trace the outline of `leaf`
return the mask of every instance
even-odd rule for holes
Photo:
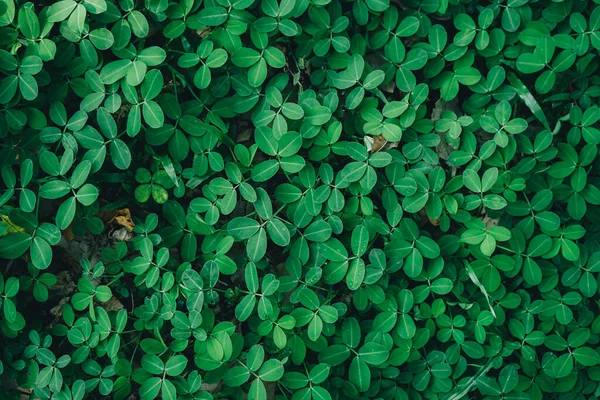
[[[140,38],[143,38],[147,36],[149,31],[149,25],[147,20],[143,14],[140,11],[134,10],[129,15],[127,19],[134,35]]]
[[[31,8],[27,7],[22,7],[19,11],[18,16],[19,24],[19,28],[25,37],[32,40],[37,38],[40,33],[40,25],[36,14]]]
[[[4,286],[4,295],[7,297],[15,297],[18,292],[20,288],[20,285],[19,280],[14,277],[11,277],[6,280],[6,282]]]
[[[96,201],[99,195],[99,192],[97,188],[91,184],[85,184],[77,191],[76,196],[77,200],[84,206],[89,206]]]
[[[148,354],[142,357],[142,367],[148,372],[152,374],[162,374],[165,369],[165,365],[159,357],[155,355]]]
[[[235,311],[236,318],[240,321],[244,321],[248,319],[255,307],[257,302],[255,295],[247,295],[237,304]]]
[[[288,229],[283,222],[277,219],[271,219],[267,224],[267,231],[272,241],[276,244],[283,247],[288,245],[290,242],[290,233]]]
[[[30,245],[32,241],[32,237],[28,234],[24,233],[13,233],[0,238],[0,257],[8,259],[15,259],[20,257],[28,250]]]
[[[162,385],[161,394],[161,398],[165,400],[176,400],[176,388],[173,383],[167,380],[163,380]]]
[[[39,269],[46,269],[50,264],[52,260],[52,250],[50,245],[46,241],[39,237],[34,237],[31,246],[31,255],[33,262],[34,266]]]
[[[143,339],[141,342],[141,346],[145,353],[152,354],[158,354],[163,353],[166,349],[166,347],[162,343],[155,339],[147,338],[149,339]]]
[[[165,365],[165,370],[168,376],[177,376],[183,373],[187,365],[187,360],[185,356],[181,355],[175,355],[168,360]]]
[[[418,276],[421,272],[423,268],[423,258],[419,250],[413,249],[407,257],[405,262],[404,269],[407,275],[412,278]]]
[[[279,168],[279,163],[275,160],[271,159],[271,160],[264,161],[252,168],[252,179],[256,182],[264,182],[270,179],[278,172]]]
[[[264,228],[259,228],[258,232],[249,238],[246,247],[246,253],[250,261],[257,262],[261,260],[264,256],[266,252],[267,248],[267,241],[266,232]]]
[[[143,382],[140,388],[139,393],[142,400],[151,400],[156,398],[161,388],[162,382],[161,378],[155,377],[151,377]]]
[[[47,17],[49,22],[59,22],[64,20],[68,18],[68,17],[78,4],[72,0],[63,0],[55,3],[50,6],[48,10]]]
[[[466,170],[463,175],[463,182],[466,187],[473,192],[478,193],[483,191],[482,183],[476,171],[470,170]]]
[[[368,390],[370,386],[371,380],[371,373],[369,368],[366,362],[359,357],[355,357],[352,361],[350,365],[349,374],[350,381],[354,383],[354,384],[360,392],[364,392]]]
[[[367,228],[363,225],[359,225],[353,230],[351,243],[352,250],[356,256],[362,256],[366,252],[369,241],[369,234]]]
[[[372,342],[364,345],[360,348],[358,354],[361,359],[367,363],[373,365],[379,365],[383,363],[387,360],[389,352],[386,347],[382,345],[377,343]]]
[[[323,253],[326,259],[333,261],[346,261],[348,257],[348,252],[338,239],[332,238],[320,244],[319,248]]]
[[[131,60],[118,60],[107,64],[104,66],[100,73],[100,77],[103,83],[108,85],[114,83],[127,76],[129,70],[132,64]]]
[[[255,379],[250,386],[248,393],[248,400],[266,400],[267,398],[267,394],[265,386],[263,382],[259,379]]]
[[[257,221],[249,218],[243,217],[238,217],[229,222],[227,226],[227,231],[234,239],[239,240],[244,240],[249,238],[258,232],[260,225]]]
[[[113,162],[116,167],[122,170],[127,170],[131,164],[132,158],[131,153],[129,149],[125,143],[120,139],[115,139],[110,143],[109,150],[111,158]]]
[[[142,110],[144,121],[152,128],[159,128],[163,125],[164,121],[164,114],[162,109],[159,104],[153,101],[148,101],[143,104]]]
[[[600,356],[597,351],[589,347],[580,347],[573,350],[573,356],[577,362],[585,366],[592,366],[597,365],[600,361]],[[553,368],[554,370],[554,365]]]
[[[61,204],[58,209],[56,215],[56,223],[59,229],[66,230],[73,220],[75,215],[76,209],[76,201],[75,197],[70,197]]]
[[[19,89],[24,99],[31,101],[38,97],[38,83],[32,75],[26,73],[22,73],[19,77]]]
[[[134,61],[128,68],[126,77],[126,81],[128,85],[135,86],[141,84],[145,77],[147,69],[147,65],[141,61]]]
[[[511,84],[516,90],[518,94],[521,99],[530,110],[535,117],[539,120],[546,129],[551,130],[545,115],[539,104],[533,96],[529,90],[517,76],[513,73],[509,71],[508,79]]]
[[[501,395],[502,392],[500,387],[497,382],[493,379],[485,376],[479,376],[476,381],[477,386],[482,395],[487,395],[496,396]]]
[[[220,25],[227,20],[228,14],[225,8],[218,6],[213,6],[211,7],[205,7],[198,13],[197,18],[199,23],[203,25],[210,26],[216,26]]]
[[[430,287],[432,291],[433,292],[437,294],[444,295],[450,292],[453,288],[453,282],[448,278],[439,278],[432,282]]]
[[[268,382],[274,382],[280,380],[284,372],[284,368],[282,362],[278,360],[274,359],[270,359],[265,362],[260,369],[258,375],[261,380]]]
[[[108,29],[104,28],[100,28],[94,30],[90,32],[89,37],[90,40],[95,47],[100,50],[107,50],[113,45],[114,41],[114,37],[112,33]]]
[[[568,376],[572,372],[573,366],[573,355],[569,354],[564,354],[553,361],[552,365],[552,371],[557,378],[562,378]]]
[[[19,78],[15,75],[11,75],[3,78],[0,82],[0,103],[5,104],[12,100],[17,90],[19,82]]]
[[[223,379],[226,385],[231,387],[235,387],[240,386],[246,382],[247,382],[250,376],[250,371],[244,367],[237,366],[227,370]]]

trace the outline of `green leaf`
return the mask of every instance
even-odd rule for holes
[[[257,301],[255,295],[245,295],[236,307],[235,311],[235,315],[238,320],[243,322],[243,321],[247,320],[252,313],[256,305]]]
[[[244,240],[249,238],[253,236],[259,229],[260,225],[257,221],[250,218],[242,217],[238,217],[229,222],[227,226],[227,231],[234,239],[239,240]]]
[[[165,369],[165,365],[159,357],[155,355],[144,355],[142,358],[142,367],[148,372],[152,374],[162,374]]]
[[[448,278],[439,278],[432,282],[430,287],[433,293],[439,294],[440,295],[444,295],[450,292],[453,288],[453,282]]]
[[[228,369],[225,374],[224,378],[224,382],[227,386],[234,387],[240,386],[246,382],[247,382],[250,376],[250,372],[246,367],[235,366],[235,367]]]
[[[152,46],[144,49],[138,53],[138,60],[143,62],[148,66],[157,66],[161,64],[166,58],[166,54],[165,50],[160,47],[156,46]]]
[[[274,382],[280,380],[284,372],[284,368],[282,362],[278,360],[274,359],[270,359],[265,362],[260,369],[258,375],[261,380],[268,382]]]
[[[123,78],[127,75],[132,64],[131,60],[118,60],[107,64],[104,66],[100,73],[100,77],[103,83],[108,85],[116,82]]]
[[[252,179],[256,182],[263,182],[267,181],[273,177],[277,173],[279,169],[279,163],[275,160],[271,159],[271,160],[264,161],[257,165],[252,168]]]
[[[37,98],[38,94],[38,84],[35,78],[31,75],[26,73],[22,73],[19,77],[19,89],[24,99],[31,101]]]
[[[75,215],[76,209],[76,201],[75,197],[71,197],[66,200],[60,205],[56,214],[56,223],[59,229],[66,230],[73,220]]]
[[[267,224],[267,231],[272,241],[279,246],[283,247],[289,245],[290,241],[290,233],[288,229],[284,223],[277,219],[271,219]]]
[[[147,20],[143,14],[139,11],[135,10],[128,15],[127,20],[129,24],[134,35],[140,38],[144,38],[148,35],[149,31],[149,25]]]
[[[162,382],[161,378],[155,377],[151,377],[143,382],[140,388],[139,393],[142,400],[152,400],[156,398],[161,388]]]
[[[110,143],[109,149],[111,158],[113,162],[116,167],[122,170],[127,170],[131,164],[132,158],[131,153],[129,149],[125,143],[120,139],[116,139]]]
[[[358,256],[362,256],[366,252],[369,241],[369,234],[367,228],[363,225],[358,225],[353,231],[351,241],[351,245],[353,253]]]
[[[102,286],[104,285],[96,287],[96,292],[95,296],[98,301],[103,303],[109,301],[112,296],[112,292],[108,286]]]
[[[14,259],[18,258],[24,254],[29,248],[32,242],[32,238],[29,234],[23,233],[12,233],[0,238],[0,257],[8,259]]]
[[[210,6],[202,9],[197,15],[198,22],[203,25],[210,26],[216,26],[220,25],[227,20],[228,14],[225,8],[218,6]]]
[[[421,252],[417,249],[413,249],[405,260],[404,269],[407,275],[412,278],[417,277],[421,272],[423,268],[423,258]]]
[[[350,265],[350,267],[346,276],[346,282],[349,289],[354,291],[358,289],[362,284],[364,280],[366,272],[365,265],[361,260],[353,260]]]
[[[145,338],[147,339],[143,339],[140,343],[140,346],[145,353],[154,355],[163,353],[166,349],[165,345],[161,342],[155,339],[149,338]]]
[[[249,238],[246,247],[246,253],[250,261],[257,262],[261,260],[264,256],[266,252],[267,248],[267,239],[266,232],[264,228],[259,228],[258,232]]]
[[[141,61],[134,61],[128,68],[126,77],[126,81],[128,85],[135,86],[141,84],[145,77],[147,69],[147,65]]]
[[[497,396],[502,394],[502,391],[498,383],[493,379],[485,376],[481,376],[476,379],[476,384],[481,394],[488,396]]]
[[[108,29],[104,28],[100,28],[94,30],[90,32],[89,37],[90,40],[95,47],[100,50],[107,50],[113,45],[114,41],[114,37],[112,33]]]
[[[164,114],[162,109],[159,104],[154,101],[148,101],[143,103],[142,110],[143,116],[145,123],[152,128],[159,128],[163,125],[164,121]]]
[[[478,193],[483,191],[482,183],[476,171],[470,170],[465,170],[463,176],[463,182],[466,187],[473,192]]]
[[[366,362],[359,357],[355,357],[352,361],[350,365],[349,374],[349,378],[360,392],[364,392],[368,390],[370,386],[371,380],[371,372]]]
[[[35,39],[39,36],[40,32],[40,26],[39,21],[35,13],[32,8],[26,7],[21,7],[18,14],[19,28],[23,34],[26,38],[31,40]]]
[[[387,360],[389,353],[387,348],[383,345],[376,343],[372,342],[364,345],[359,349],[358,354],[361,359],[367,363],[373,365],[378,365],[382,364]]]
[[[85,184],[77,191],[76,196],[77,200],[84,206],[89,206],[96,201],[99,195],[99,192],[97,188],[91,184]]]
[[[573,368],[573,354],[564,354],[559,357],[553,361],[552,366],[552,371],[557,378],[563,378],[567,376],[572,372]]]
[[[517,76],[517,75],[512,72],[508,74],[508,79],[511,84],[516,90],[518,94],[521,99],[530,110],[535,117],[539,120],[546,129],[551,130],[545,115],[539,104],[525,85]]]
[[[51,5],[48,10],[47,17],[49,22],[59,22],[64,20],[68,18],[71,13],[77,5],[76,1],[70,0],[62,0]]]
[[[176,400],[176,388],[173,383],[167,380],[162,381],[161,397],[162,399],[167,400]]]
[[[31,255],[33,262],[34,266],[39,269],[46,269],[50,264],[52,260],[52,250],[50,245],[43,239],[39,237],[34,237],[31,246]]]
[[[589,347],[580,347],[573,350],[573,356],[577,362],[585,366],[592,366],[596,365],[600,363],[600,356],[597,351]],[[553,369],[554,371],[554,364]]]
[[[188,362],[186,357],[182,355],[175,355],[166,362],[165,366],[165,370],[168,376],[177,376],[182,374],[186,367]]]

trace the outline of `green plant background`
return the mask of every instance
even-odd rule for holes
[[[0,399],[237,399],[262,400],[397,399],[592,399],[600,395],[598,274],[600,270],[600,182],[598,178],[600,1],[469,0],[69,0],[33,2],[0,0]]]

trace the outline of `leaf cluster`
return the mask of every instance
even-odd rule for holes
[[[0,382],[0,399],[82,400],[103,398],[153,400],[247,399],[251,400],[412,399],[588,399],[600,396],[600,189],[598,147],[600,143],[600,1],[467,0],[68,0],[48,1],[0,0]]]

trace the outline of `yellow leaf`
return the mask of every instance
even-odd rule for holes
[[[132,219],[130,211],[128,208],[125,208],[120,210],[108,210],[100,212],[99,217],[101,218],[109,224],[114,223],[118,225],[126,227],[130,231],[132,231],[135,225]]]
[[[15,233],[24,232],[24,228],[21,227],[15,224],[9,219],[8,215],[0,214],[0,222],[7,227],[7,229],[4,233],[3,235],[5,235],[9,233]]]

